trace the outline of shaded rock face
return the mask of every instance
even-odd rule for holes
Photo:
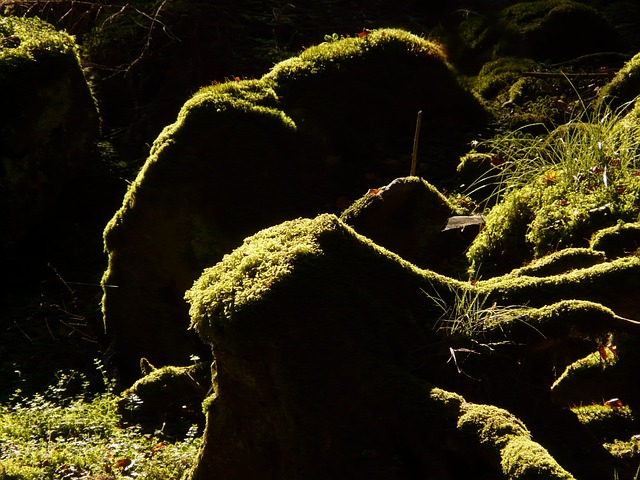
[[[456,34],[449,44],[452,56],[461,69],[472,71],[481,67],[483,63],[504,56],[513,56],[543,61],[560,62],[599,52],[627,51],[629,47],[628,38],[622,39],[618,29],[618,22],[615,27],[603,13],[585,2],[578,2],[567,0],[536,0],[520,2],[495,2],[490,6],[484,5],[468,11],[470,13],[455,27]],[[637,10],[633,6],[630,10],[635,15]]]
[[[206,266],[212,264],[241,243],[242,239],[259,229],[288,219],[341,209],[373,185],[392,180],[409,167],[409,157],[398,157],[397,151],[410,151],[417,110],[425,110],[425,134],[424,168],[446,176],[456,165],[426,163],[429,152],[429,137],[454,144],[487,118],[478,103],[459,85],[439,46],[399,30],[380,30],[361,38],[348,38],[310,48],[294,58],[277,65],[263,79],[228,83],[205,88],[186,103],[176,123],[166,128],[152,148],[151,155],[127,195],[121,208],[104,231],[110,269],[105,273],[103,308],[107,333],[115,339],[117,362],[123,375],[130,380],[142,355],[157,364],[183,364],[193,352],[202,355],[202,345],[193,333],[187,332],[188,314],[182,295]]]
[[[465,236],[463,227],[445,230],[448,220],[457,213],[456,208],[436,189],[426,182],[416,177],[397,178],[388,185],[379,189],[373,189],[342,213],[341,219],[354,228],[361,234],[418,266],[431,269],[443,273],[451,271],[451,265],[464,258],[464,253],[470,244],[473,237]],[[472,226],[468,230],[475,230]]]
[[[613,466],[595,439],[587,436],[574,416],[553,404],[550,393],[555,369],[561,369],[604,344],[612,331],[638,335],[640,324],[615,315],[638,316],[638,309],[619,299],[638,288],[640,264],[637,258],[620,259],[548,277],[506,276],[473,283],[461,282],[418,268],[359,235],[331,214],[291,221],[257,233],[203,275],[187,293],[194,328],[211,347],[215,358],[214,392],[205,402],[207,421],[202,452],[190,478],[194,480],[213,478],[465,478],[472,475],[482,478],[602,478]],[[443,315],[438,305],[451,305],[468,295],[485,298],[494,313],[463,325]]]
[[[2,188],[0,195],[0,240],[2,265],[10,264],[20,249],[29,250],[25,245],[44,251],[51,241],[51,232],[42,226],[50,224],[52,218],[61,223],[72,223],[61,205],[61,197],[71,190],[77,189],[76,183],[95,160],[92,152],[99,130],[97,109],[79,63],[74,40],[67,34],[55,31],[51,25],[36,19],[0,17],[0,102],[4,111],[0,123],[0,181]]]

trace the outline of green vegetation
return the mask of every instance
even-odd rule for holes
[[[459,395],[437,388],[431,388],[430,399],[442,413],[456,423],[456,429],[463,437],[480,444],[489,456],[499,458],[500,469],[505,478],[515,480],[533,478],[562,479],[568,480],[575,478],[556,462],[547,450],[533,440],[530,432],[522,421],[506,410],[490,405],[475,404],[467,401]]]
[[[178,479],[194,463],[200,443],[198,430],[194,425],[182,439],[169,439],[160,432],[145,435],[137,425],[124,425],[118,412],[118,398],[108,380],[104,393],[91,393],[84,377],[77,373],[59,374],[58,381],[43,392],[27,397],[16,391],[10,401],[0,406],[0,478],[7,480],[36,480],[77,478],[122,479],[136,477],[159,480]]]
[[[0,66],[0,80],[6,80],[10,74],[9,68],[13,68],[25,62],[30,62],[53,56],[63,56],[76,51],[76,45],[74,39],[70,35],[57,31],[54,27],[38,18],[0,17]]]
[[[376,371],[380,357],[411,369],[385,384],[421,393],[401,400],[414,407],[425,399],[423,384],[434,377],[481,396],[477,389],[441,373],[450,359],[462,373],[454,352],[475,356],[463,368],[487,373],[486,394],[504,402],[534,392],[541,405],[564,385],[618,371],[617,384],[627,378],[635,363],[615,358],[611,330],[630,332],[638,325],[618,315],[637,317],[633,296],[640,280],[640,105],[637,101],[639,57],[634,57],[598,95],[602,78],[567,81],[577,63],[569,61],[562,72],[549,65],[549,51],[561,60],[591,52],[592,42],[615,48],[615,31],[595,9],[567,0],[527,1],[490,16],[460,22],[461,42],[484,64],[466,79],[483,104],[463,90],[443,45],[397,29],[366,30],[355,36],[332,34],[324,42],[277,64],[260,79],[216,82],[201,89],[183,105],[176,121],[163,130],[104,235],[110,260],[119,259],[130,271],[119,272],[111,263],[104,275],[105,297],[142,289],[121,303],[117,336],[126,339],[132,324],[141,325],[139,337],[115,347],[137,360],[134,347],[146,340],[159,347],[187,327],[175,320],[187,311],[162,308],[165,297],[181,302],[183,292],[205,265],[211,265],[185,296],[191,304],[191,326],[206,343],[225,333],[247,349],[240,354],[231,347],[221,353],[227,399],[216,390],[204,403],[213,428],[239,435],[229,445],[240,445],[256,426],[269,438],[283,415],[296,427],[297,384],[286,381],[304,379],[305,389],[326,372],[336,373],[367,338],[364,372]],[[149,434],[121,412],[143,406],[162,425],[164,410],[192,402],[198,406],[208,391],[211,370],[207,362],[196,367],[167,366],[154,370],[118,397],[109,381],[95,394],[82,374],[60,374],[58,383],[33,396],[18,391],[0,407],[0,479],[125,478],[178,479],[194,464],[201,444],[197,425],[178,435],[163,427]],[[350,207],[343,219],[329,214],[286,222],[254,234],[232,252],[248,231],[225,229],[237,219],[249,230],[251,214],[271,225],[255,205],[292,219],[291,198],[307,198],[308,185],[293,192],[280,188],[304,179],[315,188],[314,165],[326,170],[356,159],[344,183],[377,177],[363,166],[394,163],[404,128],[400,104],[412,113],[423,102],[437,113],[467,111],[461,118],[485,117],[485,107],[495,116],[495,129],[462,158],[458,171],[465,188],[451,194],[461,202],[451,202],[434,186],[424,183],[432,205],[441,205],[441,218],[431,209],[412,211],[429,228],[430,241],[414,242],[437,258],[445,248],[434,241],[452,213],[486,213],[486,226],[468,249],[469,283],[420,269],[411,257],[343,221],[376,206],[391,204],[391,197],[367,195]],[[571,478],[514,413],[495,406],[466,401],[461,394],[433,388],[430,395],[456,422],[443,434],[471,440],[505,478]],[[208,7],[178,1],[165,8],[166,2],[139,2],[133,7],[104,6],[103,12],[67,10],[69,18],[103,18],[84,31],[84,60],[128,60],[114,68],[145,87],[147,73],[135,69],[155,56],[151,44],[162,45],[162,57],[177,40],[165,19],[197,14]],[[74,38],[36,19],[1,18],[0,23],[0,86],[13,82],[22,87],[14,69],[56,57],[80,67]],[[632,406],[589,404],[576,406],[566,401],[580,422],[590,429],[616,459],[637,464],[638,441],[626,427],[635,420]],[[90,145],[95,136],[56,124],[64,107],[66,74],[48,92],[51,110],[37,116],[35,136],[13,121],[0,125],[0,133],[13,140],[16,129],[28,142],[68,131]],[[326,329],[329,347],[318,371],[305,378],[297,355],[315,362],[313,349],[296,341],[319,338]],[[232,389],[234,380],[255,387],[272,373],[276,381],[266,404]],[[246,409],[271,412],[244,430],[232,426],[237,392]],[[287,6],[267,10],[266,18],[251,17],[256,24],[282,27],[294,18]],[[374,388],[364,381],[363,397],[379,407],[397,393],[393,388]],[[424,129],[431,138],[469,128],[454,117]],[[273,39],[258,41],[266,61],[283,59],[274,28]],[[276,340],[263,351],[278,354],[251,358],[252,350],[274,326]],[[552,386],[550,378],[585,348],[600,350],[569,365]],[[239,38],[230,35],[223,45],[243,58]],[[301,434],[322,432],[322,425],[299,423]],[[345,344],[347,353],[331,366],[331,356]],[[343,334],[343,324],[355,329],[355,340]],[[597,106],[586,105],[584,84]],[[149,304],[152,308],[139,315],[151,324],[132,321]],[[449,145],[464,146],[467,140],[453,137]],[[278,381],[290,388],[279,398]],[[331,406],[331,391],[322,391],[323,399]],[[143,219],[127,233],[126,222]],[[219,166],[233,165],[230,178]],[[414,350],[430,349],[415,361]],[[219,17],[232,12],[215,5]],[[359,375],[345,375],[347,387]],[[256,338],[245,338],[258,323]],[[188,45],[207,44],[196,36]],[[26,171],[19,180],[38,178]],[[282,410],[281,397],[293,403]],[[458,158],[447,150],[441,158]]]
[[[594,115],[585,106],[583,114],[543,135],[534,135],[518,131],[502,134],[488,140],[484,146],[494,161],[484,175],[484,185],[489,189],[486,202],[498,203],[487,215],[485,228],[470,248],[469,256],[473,275],[503,273],[528,261],[568,247],[587,247],[592,234],[603,228],[620,223],[636,221],[640,212],[640,123],[633,120],[634,111],[625,115],[607,109]]]

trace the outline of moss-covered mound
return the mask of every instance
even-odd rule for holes
[[[486,227],[475,240],[468,253],[472,272],[477,275],[489,275],[505,273],[534,259],[565,248],[589,248],[591,236],[602,229],[636,221],[640,212],[640,166],[637,159],[638,148],[636,140],[640,122],[631,114],[621,117],[610,113],[589,121],[572,121],[560,126],[544,136],[514,138],[505,142],[503,152],[512,148],[511,160],[500,159],[500,153],[493,154],[504,164],[494,169],[494,179],[515,178],[510,191],[486,215]],[[628,239],[632,229],[624,227]],[[627,254],[635,251],[629,244]]]
[[[572,59],[597,52],[606,52],[624,49],[625,46],[616,30],[604,14],[584,2],[565,0],[534,0],[536,1],[502,2],[502,10],[479,5],[473,10],[468,10],[465,20],[458,25],[456,39],[451,41],[455,57],[459,63],[467,61],[476,66],[499,57],[514,56],[536,60],[555,62]]]
[[[105,291],[103,306],[107,331],[116,341],[116,354],[124,374],[135,369],[141,355],[158,364],[183,363],[201,347],[195,338],[184,338],[189,316],[181,296],[205,266],[213,264],[255,230],[289,219],[343,208],[369,188],[406,173],[417,111],[424,110],[425,126],[420,162],[424,172],[434,172],[434,177],[446,176],[456,165],[439,162],[436,153],[444,142],[454,146],[487,117],[475,99],[460,86],[439,45],[401,30],[380,30],[355,38],[343,38],[310,48],[276,66],[261,79],[237,81],[205,87],[185,104],[176,122],[165,129],[154,144],[146,164],[127,193],[122,206],[105,230],[105,243],[110,265],[104,277]]]
[[[90,167],[93,157],[90,153],[98,134],[98,117],[96,107],[80,66],[75,41],[72,37],[35,18],[0,17],[0,102],[3,114],[0,120],[0,186],[0,241],[2,265],[13,260],[17,250],[25,247],[25,241],[30,248],[45,249],[51,241],[43,241],[44,234],[50,238],[57,235],[42,227],[56,222],[68,225],[70,212],[60,211],[60,196],[76,188],[75,182],[82,181],[82,172]]]
[[[360,233],[418,266],[431,269],[443,273],[449,271],[464,258],[464,252],[471,241],[461,233],[461,229],[444,231],[449,218],[462,212],[434,187],[418,177],[397,178],[387,186],[371,190],[342,213],[341,219]]]
[[[633,103],[640,94],[640,54],[637,54],[627,62],[616,74],[612,81],[602,88],[599,93],[598,101],[601,106],[607,105],[614,109],[634,104]]]
[[[202,415],[201,405],[206,396],[211,385],[211,369],[209,363],[199,362],[183,367],[167,366],[159,368],[154,367],[145,359],[141,359],[143,377],[139,379],[131,386],[122,392],[119,404],[119,411],[124,422],[134,422],[153,429],[161,429],[167,435],[179,438],[183,436],[194,423],[201,423]]]
[[[627,302],[640,285],[640,260],[631,257],[541,278],[513,275],[475,282],[461,282],[419,268],[363,237],[334,216],[325,214],[315,218],[290,221],[256,233],[212,268],[207,269],[185,296],[191,304],[192,326],[214,351],[217,375],[212,396],[205,402],[208,419],[204,446],[192,479],[220,476],[227,478],[280,478],[324,476],[335,478],[461,478],[472,473],[489,478],[572,478],[601,478],[615,462],[597,441],[586,437],[576,416],[552,403],[551,388],[557,373],[576,360],[608,344],[611,334],[638,334],[640,324],[620,316],[639,317],[637,302]],[[433,385],[460,395],[439,392]]]

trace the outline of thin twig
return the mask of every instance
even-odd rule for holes
[[[521,75],[524,76],[538,78],[581,78],[585,79],[598,78],[610,78],[615,76],[615,72],[610,72],[574,73],[552,72],[539,72],[533,71],[531,72],[522,72]]]
[[[417,169],[417,155],[419,142],[419,138],[422,120],[422,110],[418,111],[415,131],[414,138],[412,156],[412,161],[410,173],[410,176],[415,176]]]

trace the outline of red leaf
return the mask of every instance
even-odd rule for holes
[[[125,468],[131,465],[132,461],[131,459],[123,458],[125,459],[121,459],[117,460],[115,466],[118,468]]]
[[[381,190],[379,189],[369,189],[367,193],[367,194],[371,195],[375,195],[379,194]]]
[[[608,406],[615,409],[617,408],[621,408],[623,405],[622,401],[618,398],[613,398],[604,402],[604,405]]]
[[[607,352],[605,347],[601,347],[597,349],[602,359],[605,360],[608,358]]]
[[[363,31],[357,34],[358,38],[363,38],[367,36],[371,33],[371,30],[365,28]]]

